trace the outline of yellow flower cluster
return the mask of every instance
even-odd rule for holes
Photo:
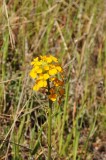
[[[50,86],[48,93],[49,91],[49,98],[51,101],[55,101],[56,100],[58,96],[57,95],[58,92],[59,96],[58,101],[59,99],[59,102],[62,97],[64,93],[64,89],[63,88],[64,84],[63,77],[63,70],[61,66],[59,64],[57,58],[53,57],[55,56],[48,55],[50,56],[41,56],[36,58],[31,62],[32,68],[32,70],[30,72],[30,76],[35,80],[35,84],[33,88],[33,90],[36,90],[37,91],[43,88],[43,89],[48,90],[48,85],[47,81],[49,80],[50,85],[49,88]],[[57,75],[60,74],[61,80],[59,79]]]

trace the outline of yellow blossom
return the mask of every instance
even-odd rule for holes
[[[32,69],[29,74],[31,77],[31,78],[35,79],[35,83],[33,89],[34,90],[39,91],[41,89],[45,91],[46,93],[47,89],[49,94],[48,96],[50,100],[54,102],[55,100],[56,102],[56,98],[59,102],[61,98],[62,100],[62,98],[64,94],[63,83],[64,85],[63,77],[64,79],[63,75],[63,71],[62,67],[58,64],[58,62],[57,58],[51,55],[47,56],[42,56],[35,58],[32,62],[31,61]],[[58,74],[60,74],[60,79],[58,79]],[[47,83],[48,81],[50,86],[48,88],[48,83]]]
[[[52,56],[51,55],[52,61],[57,62],[58,62],[57,58],[56,58]]]
[[[35,72],[39,73],[42,73],[42,69],[40,68],[37,68],[39,69]]]
[[[46,59],[47,63],[51,63],[52,62],[52,58],[51,57],[47,57]]]
[[[58,62],[57,58],[54,57],[50,55],[51,56],[40,56],[40,57],[42,60],[47,62],[48,63],[54,62]]]
[[[33,88],[33,90],[37,91],[41,88],[39,86],[35,84]]]
[[[47,70],[45,71],[49,70],[49,66],[45,65],[47,66],[44,66],[44,70]]]
[[[49,69],[49,74],[52,75],[53,75],[57,74],[57,70],[55,69],[51,69],[50,71]]]
[[[45,80],[39,80],[37,83],[37,85],[41,88],[42,87],[46,87],[47,85],[47,81]]]
[[[38,63],[38,57],[34,59],[31,63],[31,65],[34,65],[37,61]]]
[[[57,78],[53,78],[52,80],[55,86],[62,86],[64,83],[64,81],[61,81]]]
[[[44,74],[43,76],[46,81],[50,76],[48,75],[50,74]]]
[[[56,66],[57,71],[62,72],[62,68],[60,66]]]
[[[49,97],[50,100],[54,102],[55,100],[56,102],[56,99],[57,95],[55,94],[50,94]]]
[[[33,90],[37,90],[36,91],[43,87],[46,87],[47,85],[47,81],[43,80],[40,80],[36,81],[36,83],[33,88]]]
[[[37,74],[35,70],[36,69],[32,69],[29,74],[34,80],[37,76]]]
[[[47,80],[49,78],[49,74],[45,73],[44,74],[40,74],[38,79],[42,79]]]
[[[31,65],[38,66],[42,65],[42,61],[40,60],[39,62],[38,57],[34,59],[31,63]]]

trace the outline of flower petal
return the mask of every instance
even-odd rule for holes
[[[55,100],[56,102],[56,99],[57,95],[55,94],[50,94],[49,97],[50,100],[54,102]]]
[[[50,71],[49,69],[49,74],[52,75],[53,75],[57,74],[57,70],[55,69],[51,69]]]
[[[37,74],[35,70],[31,70],[29,74],[31,78],[35,79],[37,76]]]
[[[50,77],[49,74],[45,73],[43,76],[44,80],[46,80]]]

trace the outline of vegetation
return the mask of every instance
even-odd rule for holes
[[[39,56],[50,55],[55,56],[63,68],[65,76],[65,82],[64,86],[65,90],[65,94],[64,99],[62,96],[62,103],[53,102],[51,119],[52,117],[51,148],[51,159],[56,160],[106,160],[106,35],[106,0],[74,0],[76,1],[70,0],[24,0],[20,1],[14,0],[4,0],[0,2],[0,65],[1,63],[0,72],[0,152],[0,160],[44,160],[48,159],[48,139],[47,135],[48,131],[48,113],[48,101],[44,93],[33,91],[33,82],[29,75],[31,68],[30,64],[33,59]]]

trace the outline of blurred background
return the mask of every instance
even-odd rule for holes
[[[32,88],[33,83],[29,76],[30,66],[30,62],[36,57],[40,55],[52,55],[57,57],[65,72],[65,96],[60,107],[56,102],[53,108],[52,140],[52,159],[57,160],[106,160],[106,0],[43,0],[1,0],[0,5],[0,83],[0,160],[8,160],[43,160],[47,159],[47,101],[44,94],[33,92]]]

